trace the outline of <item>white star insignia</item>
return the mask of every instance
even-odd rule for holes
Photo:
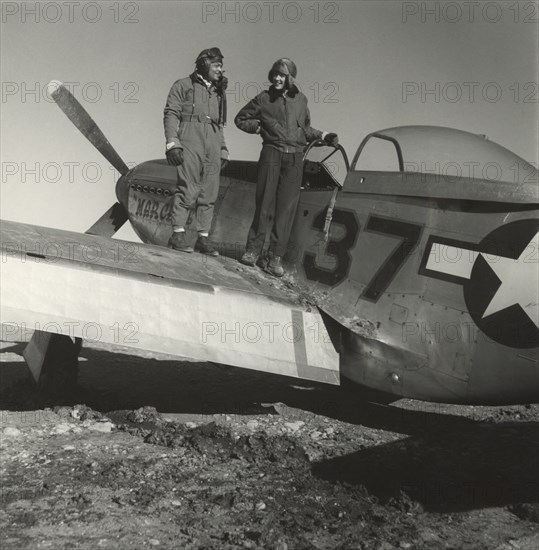
[[[539,231],[530,241],[517,259],[489,255],[485,253],[480,253],[501,282],[499,287],[483,314],[483,318],[512,306],[518,304],[539,329],[539,307],[538,303],[539,283],[539,273],[537,257],[539,246]]]

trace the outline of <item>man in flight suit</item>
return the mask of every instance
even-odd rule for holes
[[[198,235],[194,250],[212,256],[218,256],[218,251],[209,241],[214,205],[218,194],[220,169],[227,163],[228,151],[225,143],[223,128],[226,122],[226,89],[227,79],[223,75],[223,56],[218,47],[202,50],[196,60],[196,70],[189,76],[174,82],[169,93],[164,111],[164,126],[166,142],[166,156],[169,164],[177,167],[178,181],[172,212],[173,232],[167,247],[184,252],[193,252],[193,248],[187,243],[185,228],[191,207],[196,204],[196,219]]]

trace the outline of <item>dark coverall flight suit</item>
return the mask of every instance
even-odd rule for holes
[[[188,77],[178,80],[173,84],[169,93],[164,111],[164,126],[167,149],[179,147],[183,149],[184,163],[177,167],[178,183],[172,210],[172,223],[174,228],[185,227],[191,207],[197,202],[196,212],[197,231],[209,233],[211,227],[214,205],[218,195],[221,160],[221,150],[227,150],[224,138],[223,125],[225,120],[223,94],[219,92],[213,84],[207,84],[196,72]]]

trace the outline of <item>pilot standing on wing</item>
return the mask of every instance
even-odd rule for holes
[[[226,91],[227,79],[223,75],[223,56],[218,47],[202,50],[196,60],[196,69],[189,77],[178,80],[173,84],[169,93],[164,111],[164,126],[166,141],[166,156],[169,164],[177,167],[178,181],[172,212],[173,233],[168,242],[169,248],[185,252],[193,252],[193,248],[187,243],[185,230],[190,208],[196,203],[196,219],[198,234],[195,249],[200,252],[212,256],[218,256],[218,251],[209,241],[214,205],[218,194],[220,169],[227,163],[228,151],[225,142],[223,128],[226,123]]]
[[[306,96],[300,92],[294,83],[297,72],[296,64],[288,58],[282,58],[273,63],[267,78],[272,84],[270,88],[259,94],[244,107],[240,111],[235,118],[235,123],[238,128],[248,133],[261,135],[263,143],[258,165],[255,214],[247,239],[246,251],[240,260],[244,265],[254,266],[256,262],[269,273],[278,277],[283,276],[282,257],[286,250],[299,198],[302,179],[302,159],[304,149],[307,143],[321,138],[331,145],[338,145],[338,134],[323,132],[310,127],[310,117]],[[267,257],[259,260],[272,219],[271,238]]]

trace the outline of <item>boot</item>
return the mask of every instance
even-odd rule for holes
[[[282,277],[284,274],[284,270],[282,266],[282,260],[280,256],[274,256],[272,255],[269,260],[266,267],[266,272],[276,277]]]
[[[213,246],[208,237],[200,235],[199,236],[195,245],[195,250],[203,254],[214,257],[218,257],[219,253],[217,249]]]
[[[247,250],[243,255],[240,260],[241,263],[248,266],[254,266],[256,263],[258,259],[258,254],[254,251],[250,250]]]
[[[175,250],[184,252],[188,253],[192,253],[193,249],[186,241],[186,235],[183,231],[181,232],[173,232],[173,233],[168,242],[168,248],[171,248]]]
[[[256,262],[256,265],[261,269],[265,271],[271,257],[271,252],[268,250],[261,252]]]

